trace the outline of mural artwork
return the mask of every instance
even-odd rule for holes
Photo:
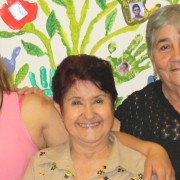
[[[61,45],[65,51],[64,57],[69,55],[82,54],[84,53],[94,55],[99,55],[97,52],[103,47],[107,54],[105,58],[111,63],[116,84],[118,85],[131,80],[137,76],[138,74],[151,67],[151,65],[146,52],[146,46],[143,35],[137,32],[135,36],[131,37],[129,44],[124,49],[122,53],[118,53],[118,43],[115,38],[121,36],[126,36],[127,33],[136,32],[148,19],[162,4],[154,4],[151,6],[146,7],[147,0],[92,0],[83,0],[79,1],[75,0],[38,0],[34,1],[30,0],[6,0],[0,8],[1,25],[0,30],[0,40],[3,39],[7,40],[19,37],[19,42],[14,43],[14,49],[9,53],[9,57],[5,57],[1,52],[5,66],[9,74],[10,81],[12,86],[19,87],[27,77],[33,87],[38,87],[44,90],[47,95],[52,96],[52,89],[51,91],[52,80],[56,67],[54,46]],[[24,61],[24,64],[19,67],[17,63],[19,56],[23,51],[28,57],[37,58],[46,57],[47,62],[39,68],[39,74],[35,73],[28,62]],[[103,21],[104,21],[104,30],[99,37],[93,37],[97,30],[98,32],[97,25]],[[175,4],[179,3],[179,0],[164,0],[165,4]],[[30,36],[37,38],[39,43],[34,43],[30,38],[24,38]],[[45,23],[41,23],[41,27],[37,26],[37,22],[41,22],[41,17]],[[153,77],[149,76],[149,82],[153,81]],[[40,76],[40,82],[37,82],[37,77]],[[76,11],[78,6],[80,6],[80,11]],[[123,99],[120,96],[118,104]],[[92,3],[96,11],[92,10]],[[66,27],[64,24],[62,21],[66,21]],[[120,20],[124,22],[117,24]],[[91,15],[88,16],[89,11]],[[65,17],[63,20],[61,16]]]

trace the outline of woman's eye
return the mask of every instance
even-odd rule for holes
[[[72,105],[80,105],[82,103],[79,101],[74,101],[73,100]]]
[[[101,104],[99,103],[103,103],[103,100],[101,99],[96,99],[95,102],[96,103]]]
[[[168,45],[164,45],[160,47],[160,50],[163,51],[170,49],[170,46]]]

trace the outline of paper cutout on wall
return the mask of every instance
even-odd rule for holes
[[[19,0],[20,1],[14,0],[7,0],[7,4],[5,3],[0,10],[0,15],[3,20],[11,29],[15,30],[20,29],[27,23],[31,22],[36,18],[38,6],[37,7],[37,3],[31,3],[27,1]]]
[[[11,87],[18,87],[19,84],[24,80],[27,75],[29,71],[29,65],[26,63],[18,70],[16,74],[15,73],[16,64],[17,58],[21,50],[21,47],[15,47],[11,55],[11,58],[3,57],[2,58],[2,62],[3,62],[6,69],[9,75],[9,82]]]

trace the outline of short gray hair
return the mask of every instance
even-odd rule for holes
[[[152,15],[149,19],[148,24],[147,22],[146,33],[146,40],[148,52],[152,54],[152,50],[154,43],[154,36],[156,31],[160,28],[166,25],[171,24],[175,26],[176,27],[180,27],[180,4],[175,4],[177,5],[167,5],[160,8],[154,13]]]

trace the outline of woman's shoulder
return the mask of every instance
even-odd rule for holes
[[[50,162],[55,161],[63,160],[68,158],[69,160],[70,156],[70,152],[69,141],[66,141],[66,142],[60,145],[54,147],[50,147],[40,150],[35,154],[34,158],[33,158],[37,165],[38,164],[45,164]]]
[[[53,102],[41,96],[34,94],[26,94],[28,95],[24,95],[23,100],[23,107],[28,108],[33,108],[35,112],[36,108],[38,110],[43,110],[44,112],[44,110],[49,108],[50,107],[54,107]]]
[[[116,156],[117,157],[113,159],[115,160],[110,162],[117,163],[118,165],[118,163],[122,165],[126,171],[132,172],[132,173],[136,174],[138,172],[142,172],[142,174],[144,170],[145,156],[131,148],[130,148],[127,146],[122,144],[117,137],[113,134],[111,134],[111,140],[113,137],[114,141],[114,144],[112,153],[114,154],[110,157],[112,157]]]
[[[142,89],[135,91],[126,98],[128,99],[142,99],[147,97],[147,98],[155,93],[161,89],[162,83],[161,81],[158,81],[151,83],[142,88]]]

